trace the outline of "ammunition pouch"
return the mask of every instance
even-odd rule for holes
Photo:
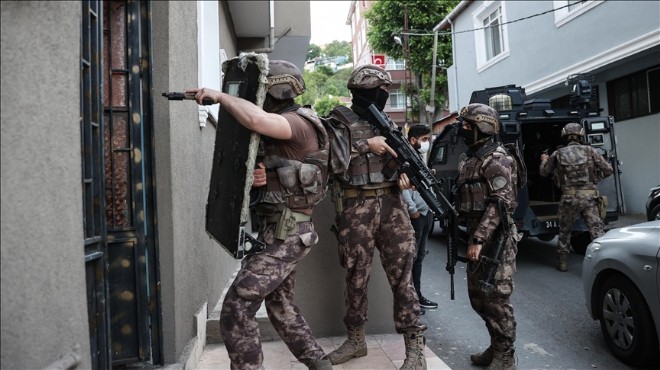
[[[327,178],[323,171],[322,167],[314,163],[307,163],[296,161],[288,161],[288,165],[280,167],[267,171],[267,189],[270,194],[265,198],[273,203],[283,202],[287,206],[294,209],[311,207],[319,203],[325,196]],[[313,162],[312,158],[305,158]]]

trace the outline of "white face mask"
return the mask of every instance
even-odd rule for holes
[[[430,142],[426,141],[425,142],[421,142],[421,147],[417,150],[422,154],[427,153],[430,147]]]

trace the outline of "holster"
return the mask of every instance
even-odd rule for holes
[[[275,238],[279,240],[285,240],[289,236],[298,233],[299,229],[299,222],[311,221],[311,216],[301,213],[293,211],[287,207],[285,207],[281,214],[276,226],[275,234]]]
[[[334,181],[332,182],[331,191],[331,199],[334,203],[336,215],[342,212],[343,210],[343,191],[338,181]]]

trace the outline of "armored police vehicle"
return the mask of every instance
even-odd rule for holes
[[[624,213],[624,205],[619,176],[620,170],[617,157],[613,123],[613,117],[603,115],[599,106],[597,89],[591,87],[592,77],[587,75],[572,75],[566,80],[570,93],[562,107],[554,107],[548,99],[528,99],[524,88],[512,85],[489,88],[471,93],[470,103],[488,104],[499,112],[501,122],[499,139],[504,143],[516,143],[527,170],[527,184],[519,190],[517,208],[513,216],[519,231],[526,235],[546,241],[552,240],[559,232],[557,214],[561,191],[552,177],[543,177],[539,174],[540,158],[542,153],[550,154],[562,144],[561,129],[569,122],[579,122],[585,129],[584,143],[592,146],[612,164],[615,173],[598,183],[599,193],[608,199],[606,225],[618,219],[619,215]],[[436,178],[442,181],[444,194],[449,197],[452,185],[458,173],[459,156],[467,150],[454,125],[450,125],[434,140],[427,164],[435,170]],[[571,244],[576,252],[583,254],[590,240],[588,229],[582,218],[578,217],[573,229]],[[441,219],[441,227],[445,225]]]

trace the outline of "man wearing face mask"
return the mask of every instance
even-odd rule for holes
[[[340,127],[344,137],[350,138],[350,161],[347,170],[336,174],[331,179],[333,186],[332,193],[336,211],[336,230],[340,263],[346,270],[346,285],[345,296],[346,314],[343,321],[347,329],[348,339],[337,349],[327,356],[333,364],[341,364],[354,358],[366,356],[365,325],[368,319],[367,285],[369,281],[374,253],[377,249],[393,294],[394,323],[396,332],[405,336],[406,357],[402,369],[426,369],[424,332],[427,327],[419,321],[420,307],[412,280],[412,267],[415,250],[414,234],[400,190],[408,187],[404,178],[395,174],[387,177],[383,174],[383,169],[396,153],[369,123],[369,105],[374,104],[382,111],[388,99],[387,87],[392,83],[390,75],[380,67],[368,64],[359,66],[352,72],[347,85],[352,95],[352,104],[350,108],[342,106],[335,107],[328,117],[334,127]]]
[[[426,247],[426,243],[434,221],[434,216],[418,191],[411,189],[407,189],[402,192],[403,198],[407,205],[410,218],[415,234],[416,244],[416,251],[415,258],[412,269],[412,277],[414,286],[419,299],[420,306],[424,309],[434,309],[438,307],[437,303],[430,300],[423,296],[421,292],[421,285],[422,263],[427,252]],[[417,124],[410,127],[408,131],[408,141],[417,151],[422,156],[429,151],[430,145],[431,131],[428,125]]]
[[[458,192],[457,207],[459,211],[459,222],[464,220],[469,234],[467,256],[469,260],[467,268],[467,279],[469,300],[474,311],[483,319],[490,337],[490,344],[487,349],[470,357],[473,364],[481,366],[488,366],[488,370],[508,370],[515,369],[514,344],[516,333],[516,323],[510,297],[514,288],[513,275],[516,269],[517,243],[521,238],[512,219],[512,215],[517,205],[517,186],[521,176],[518,172],[520,166],[515,158],[496,139],[500,127],[498,111],[484,104],[473,103],[461,109],[459,116],[461,127],[460,133],[468,147],[466,158],[461,160],[458,167],[459,173],[457,182]],[[500,227],[508,228],[508,235],[492,285],[492,292],[483,292],[479,281],[486,280],[487,270],[480,257],[485,254],[489,256]]]
[[[225,296],[220,317],[220,329],[231,363],[231,369],[250,370],[263,369],[263,356],[256,314],[263,301],[271,324],[296,358],[310,369],[327,370],[333,368],[294,301],[294,292],[297,266],[318,242],[318,236],[311,219],[314,207],[326,196],[327,182],[328,136],[320,120],[312,109],[301,107],[294,103],[294,98],[305,91],[305,84],[299,69],[292,63],[282,60],[270,60],[268,67],[268,85],[262,109],[249,101],[207,88],[187,90],[196,94],[196,100],[200,105],[205,98],[219,103],[243,126],[260,134],[264,149],[264,160],[254,172],[253,187],[265,187],[265,196],[255,207],[259,223],[259,240],[267,244],[264,251],[246,256],[241,262],[241,267]]]

